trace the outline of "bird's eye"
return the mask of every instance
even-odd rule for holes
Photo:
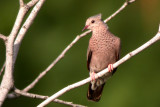
[[[92,20],[91,23],[94,23],[95,21],[96,20]]]

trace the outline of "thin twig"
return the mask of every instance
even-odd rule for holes
[[[106,23],[114,17],[119,13],[128,5],[136,1],[134,0],[129,0],[131,1],[127,0],[119,9],[110,16],[105,20],[103,21]]]
[[[45,96],[31,93],[25,92],[21,90],[15,88],[14,90],[15,94],[21,95],[27,97],[36,99],[34,98],[39,99],[40,99],[44,100],[48,98],[48,96]],[[66,105],[74,107],[87,107],[82,105],[77,104],[73,104],[72,102],[65,101],[57,99],[56,99],[54,100],[53,101],[53,102]]]
[[[45,77],[45,75],[57,62],[61,60],[69,49],[81,38],[85,36],[91,32],[91,30],[89,30],[79,35],[67,46],[55,60],[43,71],[42,71],[34,81],[25,88],[22,90],[27,91],[33,88],[44,75]],[[128,5],[128,2],[127,0],[118,10],[105,20],[105,22],[107,22],[113,18],[114,17]],[[132,3],[136,0],[132,0],[130,1],[129,2],[130,3]]]
[[[160,27],[159,25],[159,30],[157,34],[151,39],[147,42],[133,51],[129,53],[125,56],[115,63],[113,64],[113,68],[116,68],[123,63],[128,60],[132,57],[139,53],[148,47],[151,46],[151,45],[159,40],[160,40]],[[42,103],[37,106],[38,107],[43,107],[48,104],[53,100],[57,98],[67,92],[70,91],[70,90],[83,85],[91,81],[91,79],[89,76],[88,78],[73,84],[66,87],[62,89],[56,93],[54,94],[46,100],[42,102]],[[106,69],[105,69],[100,72],[96,74],[98,75],[94,78],[97,79],[99,77],[101,77],[109,71],[107,67]]]
[[[13,92],[9,94],[8,94],[7,98],[10,99],[12,99],[20,97],[21,95],[24,96],[31,98],[35,98],[33,99],[37,98],[35,99],[40,99],[44,100],[48,98],[49,96],[40,95],[26,92],[22,90],[20,90],[16,88],[14,88]],[[53,99],[53,102],[66,105],[74,107],[85,107],[85,106],[77,104],[73,104],[72,102],[64,101],[59,99],[55,99],[54,101]]]

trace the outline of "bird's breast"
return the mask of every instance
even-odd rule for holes
[[[101,37],[102,38],[94,37],[94,36],[90,38],[89,44],[89,48],[90,48],[92,52],[92,56],[91,60],[90,67],[92,70],[93,71],[99,71],[107,67],[109,63],[110,64],[111,64],[115,62],[116,61],[115,52],[114,40],[109,39],[111,38]]]
[[[98,53],[103,52],[104,52],[112,50],[113,47],[114,49],[114,45],[113,40],[108,39],[110,38],[102,37],[91,37],[89,43],[90,49],[95,52],[100,52]]]

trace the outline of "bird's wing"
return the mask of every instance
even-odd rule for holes
[[[87,53],[87,67],[90,72],[90,63],[92,55],[92,52],[90,48],[88,46]]]
[[[120,52],[121,54],[120,50],[121,52],[121,42],[119,38],[118,37],[117,41],[116,45],[117,43],[116,56],[116,61],[118,61],[120,57]]]
[[[116,56],[115,54],[116,58],[116,60],[117,62],[120,58],[121,45],[121,42],[119,38],[118,38],[116,42],[116,51],[115,52]],[[112,73],[113,74],[116,72],[117,68],[115,68]]]

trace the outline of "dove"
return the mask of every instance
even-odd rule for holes
[[[111,33],[108,28],[107,24],[104,23],[101,18],[101,14],[97,14],[97,15],[89,17],[86,22],[84,29],[82,31],[86,29],[90,29],[92,31],[92,35],[89,41],[89,43],[87,51],[87,67],[89,71],[89,74],[91,78],[91,82],[90,82],[87,94],[88,101],[89,100],[97,102],[100,100],[104,86],[106,82],[115,72],[117,68],[113,69],[113,64],[117,61],[119,60],[120,54],[121,43],[120,38]],[[99,79],[95,79],[95,75],[99,72],[108,67],[109,71],[104,76],[100,77],[97,78]]]

